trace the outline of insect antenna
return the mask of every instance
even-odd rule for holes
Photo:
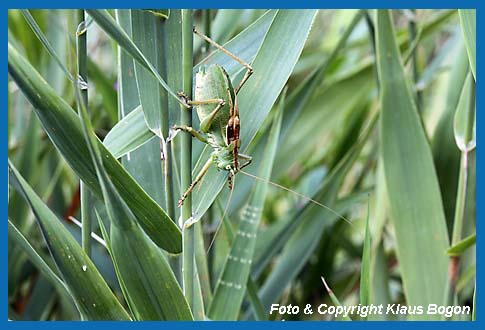
[[[233,176],[232,179],[232,183],[230,191],[230,194],[223,213],[221,220],[217,226],[216,230],[207,250],[206,253],[210,253],[209,252],[213,244],[222,225],[233,195],[235,183],[235,176]]]
[[[306,200],[319,206],[320,207],[325,209],[332,213],[352,226],[353,226],[353,223],[348,219],[331,208],[315,200],[310,197],[305,195],[286,187],[266,179],[260,177],[249,173],[244,171],[245,170],[239,170],[239,173],[241,173],[254,179],[259,180],[266,183],[276,187],[294,194]]]

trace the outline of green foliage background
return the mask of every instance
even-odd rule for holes
[[[152,10],[10,10],[8,26],[9,110],[9,214],[8,307],[11,320],[254,320],[324,320],[333,318],[316,314],[280,315],[269,313],[271,304],[338,304],[469,305],[474,309],[475,276],[476,136],[475,118],[476,14],[471,10]],[[181,209],[177,207],[177,200],[211,154],[209,148],[183,132],[168,141],[171,126],[184,122],[198,128],[197,112],[188,110],[176,93],[183,90],[190,95],[200,65],[222,64],[236,86],[244,74],[243,66],[192,34],[192,25],[253,66],[255,72],[238,95],[241,124],[241,151],[254,157],[246,171],[260,179],[238,173],[232,195],[227,187],[227,174],[212,168]],[[350,320],[446,319],[440,315],[349,315]],[[455,315],[452,320],[471,320],[475,315]]]

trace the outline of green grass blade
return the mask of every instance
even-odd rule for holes
[[[133,41],[106,10],[90,9],[92,10],[86,10],[89,14],[108,35],[114,40],[127,52],[133,57],[133,59],[142,65],[156,77],[158,81],[171,96],[179,101],[180,104],[185,105],[172,89],[168,85],[155,68],[152,63],[150,63]]]
[[[335,306],[343,306],[340,302],[336,295],[334,293],[330,288],[323,277],[321,277],[321,279],[325,287],[325,288],[329,295],[331,300]],[[346,321],[352,321],[350,317],[347,315],[346,315],[342,318]]]
[[[379,10],[377,16],[377,26],[376,31],[378,72],[381,85],[381,107],[380,130],[384,168],[392,218],[396,233],[398,248],[398,258],[400,263],[406,298],[409,305],[426,305],[430,303],[443,304],[443,292],[445,288],[448,261],[445,252],[449,243],[441,197],[429,146],[408,85],[405,76],[394,34],[394,29],[389,11]],[[433,318],[427,315],[421,318]]]
[[[319,242],[324,230],[332,224],[338,219],[343,222],[333,211],[316,206],[311,203],[307,203],[305,207],[300,209],[293,216],[293,221],[299,224],[291,233],[277,262],[260,290],[260,296],[264,306],[268,310],[270,305],[280,297],[284,290],[298,274],[309,259]],[[360,138],[346,153],[325,178],[314,199],[334,209],[338,192],[346,175],[356,160],[374,128],[377,116],[373,116]]]
[[[88,185],[95,195],[101,198],[101,190],[96,178],[95,168],[89,156],[89,151],[83,137],[80,123],[76,114],[68,104],[56,94],[31,65],[9,44],[9,72],[20,88],[34,106],[34,110],[49,137],[56,147],[79,177]],[[179,229],[167,215],[132,178],[99,141],[104,165],[114,184],[127,204],[134,213],[144,230],[157,245],[166,250],[173,253],[181,253],[181,233]]]
[[[458,11],[463,32],[469,60],[473,76],[476,81],[476,9],[459,9]]]
[[[129,298],[131,308],[137,320],[157,320],[161,319],[188,320],[192,319],[192,315],[178,283],[162,251],[144,234],[135,217],[115,188],[103,166],[100,150],[86,110],[78,92],[77,99],[81,101],[80,114],[84,134],[98,177],[108,215],[111,221],[110,242],[112,255],[118,269],[117,273]]]
[[[371,251],[372,247],[371,240],[371,236],[369,228],[370,208],[370,204],[368,204],[368,210],[365,228],[364,244],[363,248],[362,259],[361,271],[360,286],[360,304],[364,306],[370,305],[371,299]]]
[[[72,83],[76,83],[74,78],[59,57],[56,52],[47,38],[43,33],[38,25],[35,20],[27,9],[23,9],[19,11],[21,11],[24,17],[28,23],[32,30],[50,55],[60,67],[67,77]]]
[[[213,300],[209,310],[209,318],[217,320],[236,320],[246,291],[246,286],[249,276],[255,248],[257,234],[267,191],[267,182],[256,181],[252,193],[243,213],[241,218],[236,237],[232,245],[216,287]],[[259,177],[265,180],[269,180],[274,159],[276,154],[281,124],[282,114],[282,107],[284,104],[284,95],[281,100],[277,115],[274,120],[272,128],[268,138],[265,153],[265,162],[261,164],[258,174]]]
[[[136,150],[143,145],[154,138],[158,139],[154,133],[150,130],[145,121],[145,116],[140,105],[130,112],[119,121],[108,133],[103,141],[103,143],[108,150],[112,153],[115,158],[120,158]]]
[[[447,252],[449,256],[459,256],[464,253],[467,249],[474,245],[476,241],[476,234],[471,234],[473,235],[468,236],[449,248]]]
[[[465,46],[461,37],[456,45],[457,50],[449,56],[453,64],[450,71],[446,92],[445,108],[432,137],[432,149],[434,161],[440,185],[443,201],[443,205],[449,229],[454,219],[458,179],[457,173],[460,171],[460,150],[456,148],[456,142],[454,136],[454,119],[458,103],[460,99],[460,95],[469,73],[469,64]]]
[[[58,291],[59,293],[63,294],[68,297],[72,297],[66,285],[59,277],[57,273],[57,269],[53,269],[51,265],[38,253],[28,240],[10,220],[8,218],[8,234],[10,239],[22,249],[27,255],[29,259],[40,271]]]
[[[128,320],[129,316],[117,300],[95,266],[76,241],[48,207],[47,207],[17,171],[13,165],[9,163],[10,178],[20,189],[35,215],[52,256],[66,284],[70,291],[83,318],[90,320]]]
[[[316,12],[315,10],[294,11],[290,10],[280,10],[275,16],[260,48],[252,64],[254,73],[238,94],[238,104],[240,109],[242,152],[246,149],[265,119],[289,77],[303,48]],[[207,173],[204,180],[204,190],[194,191],[193,208],[196,217],[203,215],[214,200],[223,187],[226,180],[226,174],[217,171],[214,166]],[[204,165],[206,158],[201,158],[199,165]],[[200,167],[197,167],[194,172],[198,172]],[[290,43],[293,47],[287,47]]]
[[[246,286],[247,284],[248,297],[250,301],[253,311],[257,320],[268,320],[268,315],[264,309],[260,299],[259,299],[257,287],[252,277],[249,275]],[[235,230],[232,225],[232,221],[227,216],[222,225],[227,239],[228,246],[222,251],[224,260],[225,262],[225,256],[227,256],[234,241],[236,235]],[[216,202],[221,214],[223,213],[223,208],[218,199]],[[220,240],[215,244],[214,249],[217,249],[218,244],[220,244]],[[221,268],[224,266],[223,264]]]
[[[279,253],[293,233],[297,229],[303,218],[295,213],[290,215],[287,219],[283,220],[269,228],[264,232],[259,234],[256,249],[252,273],[255,278],[259,277],[267,266],[271,263],[275,255]],[[356,193],[355,195],[344,198],[336,202],[335,209],[338,214],[344,214],[356,204],[363,201],[368,195],[368,193]],[[327,220],[327,226],[331,226],[337,219],[335,215],[332,219]],[[297,216],[298,221],[294,221]]]

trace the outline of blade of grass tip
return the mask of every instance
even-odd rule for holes
[[[371,240],[371,236],[369,228],[370,208],[370,197],[368,203],[368,209],[366,222],[362,261],[361,269],[360,290],[360,303],[362,306],[366,306],[370,305],[371,299],[371,251],[372,247]]]
[[[9,238],[13,240],[27,255],[29,259],[34,265],[49,281],[57,290],[61,294],[63,294],[67,297],[71,297],[71,294],[65,283],[60,279],[57,273],[57,269],[54,268],[40,255],[30,243],[26,237],[22,234],[12,222],[8,218],[8,232]]]
[[[181,216],[183,223],[183,282],[184,294],[191,308],[194,308],[196,300],[195,281],[197,280],[195,270],[195,228],[192,222],[192,194],[189,194],[181,208]],[[183,89],[189,99],[192,99],[192,79],[193,57],[193,23],[192,10],[182,10],[181,25],[182,23],[183,63]],[[188,133],[183,133],[180,141],[181,149],[180,153],[181,165],[181,187],[182,191],[192,183],[192,161],[191,157],[192,151],[192,136]],[[191,110],[181,105],[181,125],[192,126],[192,114]]]
[[[56,216],[42,201],[9,161],[9,177],[12,184],[17,185],[33,211],[50,252],[83,318],[89,320],[130,320],[129,316],[118,301],[95,266],[76,241]]]
[[[248,280],[251,268],[259,225],[261,219],[264,202],[268,188],[266,182],[258,180],[254,183],[253,191],[242,215],[235,239],[228,254],[220,277],[217,283],[212,303],[208,314],[211,319],[220,320],[236,320],[238,316],[246,291],[246,284]],[[282,119],[282,109],[284,105],[285,93],[284,90],[278,107],[278,111],[273,123],[267,142],[265,153],[265,162],[261,164],[259,171],[259,177],[267,181],[270,177],[273,164],[277,149]]]
[[[323,276],[321,279],[325,288],[329,295],[331,300],[335,306],[338,306],[343,307],[343,306],[340,302],[337,297],[330,288],[327,284]],[[346,321],[352,321],[348,314],[345,314],[341,317]]]
[[[77,66],[78,85],[79,85],[81,94],[84,104],[88,105],[88,91],[87,68],[87,30],[85,26],[85,16],[83,8],[76,10],[77,22],[78,25],[76,33]],[[80,192],[82,231],[82,246],[87,255],[91,257],[91,217],[90,196],[90,192],[87,186],[81,180],[80,185]],[[80,106],[78,103],[78,113]]]
[[[104,169],[98,144],[81,97],[76,89],[76,96],[81,106],[79,113],[85,137],[100,183],[107,212],[111,221],[110,240],[112,255],[116,265],[119,269],[117,273],[127,295],[127,301],[131,303],[130,307],[137,320],[193,320],[192,314],[174,275],[162,251],[150,240],[144,234],[131,211],[118,193]]]
[[[106,10],[90,9],[92,10],[86,10],[88,13],[105,32],[112,38],[127,52],[132,56],[134,60],[141,64],[156,77],[159,82],[170,95],[177,100],[183,106],[187,108],[189,106],[179,98],[176,93],[172,91],[168,85],[155,68],[147,59],[122,28],[117,23]]]
[[[47,38],[43,33],[33,17],[27,9],[20,9],[21,12],[34,33],[40,41],[45,48],[49,54],[56,62],[65,74],[68,79],[73,83],[76,81],[67,68],[63,63],[50,43]]]
[[[476,9],[459,9],[458,11],[461,25],[463,32],[468,55],[471,68],[473,75],[476,81]]]
[[[11,76],[28,99],[34,106],[35,113],[40,120],[46,133],[70,166],[98,197],[102,197],[102,192],[96,177],[96,171],[92,162],[88,156],[89,150],[84,139],[80,122],[75,112],[63,99],[59,97],[25,58],[14,48],[9,43],[8,52],[8,69]],[[144,230],[157,245],[171,253],[181,253],[181,233],[179,229],[162,209],[135,181],[98,140],[99,147],[103,155],[103,162],[114,184],[118,189],[124,200],[135,214],[140,224]]]

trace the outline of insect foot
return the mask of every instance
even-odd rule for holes
[[[190,98],[186,95],[184,91],[179,91],[177,94],[177,95],[182,101],[185,107],[186,106],[188,108],[192,108],[191,104],[190,103]]]

